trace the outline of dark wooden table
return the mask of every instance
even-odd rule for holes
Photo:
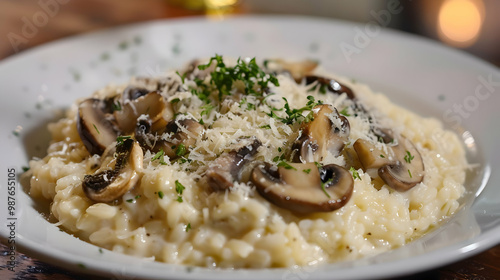
[[[0,60],[14,54],[41,44],[64,37],[119,25],[149,20],[199,15],[203,13],[202,11],[194,11],[174,6],[163,0],[88,0],[84,1],[58,0],[0,0]],[[494,248],[462,261],[436,269],[397,279],[500,279],[500,244]],[[18,264],[14,272],[7,270],[8,252],[6,245],[0,244],[0,279],[101,279],[93,276],[71,272],[43,262],[21,253],[16,254]],[[23,30],[26,21],[38,20],[36,30]],[[244,4],[235,8],[232,12],[237,13],[246,13]],[[39,12],[44,12],[47,18],[46,22]],[[40,3],[53,3],[49,7]],[[17,38],[14,34],[21,36]]]

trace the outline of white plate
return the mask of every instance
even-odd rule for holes
[[[215,53],[237,57],[256,56],[260,58],[279,57],[290,59],[312,58],[320,60],[324,68],[370,85],[374,90],[384,92],[396,102],[421,114],[441,118],[449,128],[460,122],[462,126],[457,128],[467,147],[469,161],[479,166],[467,175],[467,193],[462,201],[464,205],[458,213],[441,227],[422,238],[399,249],[372,258],[323,266],[315,269],[218,270],[177,266],[143,260],[107,251],[100,255],[96,247],[71,236],[47,221],[37,210],[41,206],[33,202],[21,184],[17,186],[15,215],[16,219],[15,239],[17,248],[41,259],[71,269],[108,276],[149,278],[268,279],[272,278],[293,279],[333,278],[346,279],[371,278],[396,276],[432,268],[470,256],[495,245],[500,241],[500,175],[495,173],[500,165],[500,131],[498,123],[500,119],[500,73],[499,69],[463,53],[417,37],[369,26],[313,18],[255,16],[213,21],[197,18],[169,21],[160,21],[124,27],[72,38],[49,44],[7,59],[0,64],[1,106],[1,193],[0,218],[2,223],[10,222],[7,209],[8,167],[14,167],[18,176],[31,156],[43,156],[48,139],[44,124],[55,117],[54,112],[69,105],[78,97],[84,97],[110,82],[124,83],[130,75],[155,75],[166,69],[180,66],[193,58],[211,56]],[[9,229],[3,225],[0,230],[4,242],[10,234]]]

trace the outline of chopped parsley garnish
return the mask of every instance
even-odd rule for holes
[[[412,174],[410,170],[408,168],[408,172],[411,179],[412,178]]]
[[[408,151],[406,151],[406,156],[405,154],[404,159],[407,163],[411,163],[411,162],[414,158],[413,154],[412,156],[411,153]]]
[[[99,248],[99,253],[101,253],[102,255],[103,251],[102,248]]]
[[[155,154],[152,158],[151,160],[154,161],[159,159],[160,161],[158,162],[162,165],[167,165],[167,164],[164,160],[164,153],[163,149],[159,149],[161,150]]]
[[[181,144],[178,145],[175,151],[175,153],[177,156],[181,156],[185,155],[187,150],[186,149],[185,145],[181,143]]]
[[[331,178],[329,179],[325,182],[323,183],[322,181],[321,186],[321,187],[323,191],[328,198],[332,198],[331,197],[326,190],[326,185],[327,185],[334,180],[332,179],[334,178]]]
[[[310,92],[315,91],[318,87],[319,85],[319,93],[324,94],[326,94],[328,87],[328,85],[326,84],[317,84],[315,85],[310,89],[307,91]]]
[[[177,201],[179,202],[183,202],[182,194],[185,189],[185,188],[177,179],[175,182],[176,191],[179,195],[178,194]]]
[[[161,200],[164,196],[164,193],[161,191],[160,192],[159,190],[158,195]]]
[[[309,174],[311,171],[311,169],[304,169],[303,172],[307,174]]]
[[[30,167],[24,166],[22,166],[23,173],[24,172],[26,172],[30,170]]]
[[[112,105],[112,110],[115,111],[121,111],[122,109],[122,107],[120,101],[115,101],[117,102],[113,102]]]
[[[348,117],[351,115],[346,111],[348,111],[348,107],[343,108],[340,112],[340,114]]]
[[[135,200],[133,199],[130,199],[126,200],[126,202],[131,203]]]
[[[297,170],[296,168],[284,161],[280,161],[277,166],[280,167],[284,167],[286,169],[290,169]]]
[[[188,232],[191,228],[191,224],[189,223],[188,223],[185,228],[185,231]]]
[[[176,191],[179,195],[183,195],[182,194],[185,189],[185,188],[177,179],[175,182],[176,190]]]
[[[209,116],[211,111],[215,108],[214,106],[210,104],[207,104],[202,106],[199,108],[203,109],[201,113],[200,112],[200,116],[206,115]]]
[[[242,108],[243,105],[246,105],[246,110],[255,110],[256,108],[255,104],[251,103],[250,104],[246,98],[242,98],[242,99],[239,104],[241,105],[238,107]]]
[[[180,102],[180,99],[179,98],[175,98],[171,100],[170,103],[173,104]]]
[[[98,129],[94,123],[93,126],[97,133],[100,134],[99,130]]]
[[[266,129],[271,129],[271,127],[268,123],[268,125],[264,125],[259,127],[259,128]]]
[[[386,157],[382,154],[380,154],[381,159],[382,158],[384,158]]]
[[[142,196],[140,195],[136,195],[135,198],[136,199],[140,198]]]
[[[323,164],[322,164],[318,162],[314,162],[315,164],[318,168],[322,168]]]
[[[310,95],[308,96],[307,97],[308,101],[304,107],[297,109],[291,109],[287,100],[284,96],[282,100],[285,100],[285,106],[284,104],[285,113],[287,114],[287,118],[281,119],[282,122],[286,124],[291,124],[297,121],[300,123],[304,122],[308,122],[312,120],[313,118],[312,112],[308,115],[305,118],[302,113],[305,111],[311,111],[315,106],[323,104],[322,100],[315,101],[314,97]]]
[[[273,162],[283,161],[285,156],[283,155],[285,154],[282,154],[273,158]]]
[[[244,86],[244,93],[248,95],[263,96],[263,92],[269,87],[269,83],[279,87],[279,82],[275,76],[264,72],[257,64],[255,58],[251,59],[248,63],[240,58],[237,61],[236,65],[233,67],[227,67],[224,62],[222,56],[216,54],[207,64],[199,65],[197,69],[204,70],[206,69],[215,63],[215,69],[211,74],[210,85],[213,85],[218,92],[218,97],[220,101],[225,96],[231,95],[231,92],[234,82],[241,81]]]
[[[355,169],[353,169],[355,168],[351,166],[350,170],[348,170],[352,172],[352,175],[355,180],[356,179],[363,180],[360,177],[360,176],[357,170]]]
[[[185,72],[182,76],[177,70],[176,73],[181,79],[182,84],[184,84],[186,75],[186,74]]]
[[[119,146],[123,144],[124,142],[124,140],[129,139],[132,137],[130,136],[118,136],[116,140],[117,144],[117,146]]]

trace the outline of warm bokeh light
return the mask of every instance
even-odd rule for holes
[[[205,0],[205,5],[210,8],[218,8],[231,6],[237,4],[238,0]]]
[[[441,40],[453,46],[464,48],[473,45],[476,41],[480,33],[484,18],[484,5],[482,0],[446,0],[443,3],[439,11],[438,22],[438,33]]]

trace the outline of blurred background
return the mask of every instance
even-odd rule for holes
[[[314,16],[364,23],[373,23],[390,28],[424,36],[470,53],[500,66],[500,19],[497,15],[500,11],[500,0],[403,0],[399,1],[393,0],[253,0],[90,0],[83,1],[69,0],[0,0],[0,59],[46,42],[73,35],[125,24],[159,19],[206,15],[216,21],[237,14],[286,14]]]

